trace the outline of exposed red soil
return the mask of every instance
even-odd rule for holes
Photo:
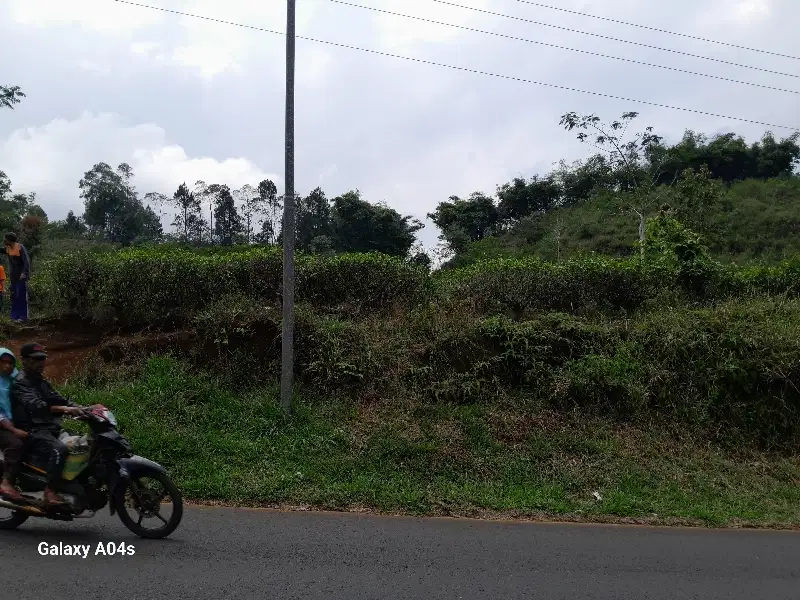
[[[26,343],[35,342],[43,345],[48,353],[48,360],[46,370],[46,375],[50,380],[59,385],[66,383],[75,371],[85,364],[89,356],[99,348],[103,341],[103,336],[95,332],[81,331],[74,327],[64,327],[61,323],[51,325],[35,325],[22,327],[13,332],[10,339],[1,344],[10,349],[20,359],[20,348]]]
[[[162,349],[180,347],[185,341],[186,333],[169,334],[159,333],[129,333],[120,335],[116,332],[98,330],[79,322],[61,322],[59,323],[31,324],[14,330],[7,341],[0,342],[0,346],[8,347],[20,359],[20,348],[26,343],[35,342],[44,346],[48,354],[46,373],[47,378],[57,385],[64,385],[91,360],[96,357],[106,362],[122,361],[132,351],[158,351]]]

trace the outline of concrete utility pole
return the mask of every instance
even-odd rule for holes
[[[295,289],[294,282],[295,203],[294,182],[294,99],[295,77],[295,22],[296,0],[287,0],[286,61],[285,152],[285,182],[283,228],[283,246],[282,349],[281,404],[287,414],[291,414],[293,389],[294,347],[294,313]]]

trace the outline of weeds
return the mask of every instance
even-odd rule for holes
[[[81,403],[100,402],[112,408],[139,453],[165,464],[189,498],[264,505],[301,503],[329,509],[365,508],[414,514],[569,514],[591,519],[602,516],[693,520],[710,525],[753,523],[795,526],[800,524],[800,493],[795,483],[800,477],[799,461],[742,449],[735,453],[712,449],[685,433],[681,439],[633,426],[622,427],[605,418],[545,411],[532,414],[527,406],[508,404],[502,407],[431,405],[411,399],[367,407],[332,395],[318,401],[307,395],[299,396],[294,418],[286,424],[277,403],[277,389],[263,388],[238,395],[173,359],[151,359],[136,378],[92,388],[78,384],[68,391]]]

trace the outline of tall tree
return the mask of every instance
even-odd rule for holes
[[[277,186],[270,180],[263,180],[258,185],[258,193],[264,210],[265,218],[261,226],[261,232],[259,235],[259,243],[270,244],[275,243],[280,226],[282,207],[282,202],[277,193]]]
[[[243,232],[243,225],[230,189],[227,185],[212,184],[208,187],[208,191],[214,199],[215,204],[213,214],[215,223],[214,227],[214,231],[221,245],[232,245],[239,234]]]
[[[792,175],[800,160],[800,132],[779,141],[769,131],[758,141],[748,146],[742,137],[732,132],[718,135],[710,138],[688,129],[679,143],[669,147],[661,146],[656,153],[664,158],[658,183],[670,184],[679,178],[684,171],[691,169],[697,171],[703,166],[707,167],[713,179],[719,179],[728,183],[749,179],[766,179]]]
[[[513,222],[529,215],[541,212],[545,212],[557,206],[562,197],[563,191],[561,186],[552,173],[544,177],[534,176],[528,182],[521,178],[516,178],[511,182],[498,187],[497,192],[499,217],[503,220]]]
[[[467,199],[462,199],[457,196],[451,196],[447,202],[441,202],[433,213],[427,215],[437,226],[441,230],[440,239],[446,243],[452,251],[458,254],[464,251],[469,242],[479,241],[496,232],[500,217],[499,212],[492,199],[480,192],[475,192]]]
[[[303,198],[297,196],[296,201],[296,247],[300,250],[310,251],[313,240],[317,239],[316,245],[324,247],[329,243],[321,239],[326,237],[332,245],[333,233],[333,228],[331,206],[323,190],[318,187],[307,196]]]
[[[0,202],[4,202],[10,194],[12,189],[11,182],[6,173],[0,170]]]
[[[574,112],[563,114],[560,123],[567,131],[579,130],[577,137],[579,141],[590,144],[596,148],[607,158],[617,191],[629,199],[629,207],[639,218],[639,229],[640,251],[644,254],[644,246],[647,214],[658,202],[658,194],[654,193],[660,179],[663,157],[657,159],[657,151],[662,145],[662,138],[654,134],[652,127],[647,127],[641,132],[636,133],[632,139],[625,141],[625,137],[630,125],[639,115],[635,112],[624,113],[619,120],[605,124],[595,114],[581,115]]]
[[[190,243],[194,242],[198,243],[202,240],[203,222],[201,211],[201,198],[191,191],[184,181],[177,189],[173,195],[171,202],[177,209],[177,213],[172,224],[177,230],[180,238],[183,243]]]
[[[84,222],[95,231],[102,232],[109,241],[128,245],[139,239],[152,239],[161,228],[158,216],[150,209],[145,208],[131,182],[133,175],[131,167],[123,162],[115,171],[107,163],[98,163],[85,173],[79,184],[85,207]]]
[[[362,199],[358,191],[351,191],[334,199],[332,212],[333,238],[332,250],[343,252],[369,252],[374,251],[405,258],[416,241],[416,232],[424,227],[419,221],[409,216],[402,216],[396,211],[381,203],[373,204]]]
[[[79,182],[79,186],[85,206],[84,220],[91,228],[108,233],[111,229],[114,217],[129,198],[131,192],[126,186],[123,178],[119,170],[115,171],[106,163],[101,162],[94,165],[91,170],[87,171]]]
[[[13,193],[10,179],[0,170],[0,231],[12,231],[19,234],[29,248],[30,253],[34,255],[42,239],[42,227],[47,224],[47,214],[36,202],[36,193],[32,192],[28,194]]]
[[[163,227],[160,216],[148,205],[140,213],[139,239],[143,241],[161,242],[163,238]]]
[[[20,103],[22,98],[26,97],[24,93],[21,90],[19,86],[0,86],[0,107],[9,108],[13,110],[15,105]]]
[[[86,226],[82,219],[74,214],[74,212],[70,210],[65,219],[60,225],[61,229],[66,233],[70,235],[79,236],[86,233]]]
[[[151,207],[154,212],[158,217],[160,221],[163,219],[164,213],[164,206],[170,203],[170,199],[165,194],[158,192],[150,192],[145,195],[144,200],[147,207]]]
[[[237,203],[240,207],[239,211],[241,215],[243,227],[248,245],[253,241],[254,227],[260,216],[266,212],[267,208],[265,198],[252,186],[248,184],[233,193]]]
[[[711,217],[721,200],[724,192],[723,185],[720,180],[713,179],[712,174],[708,166],[704,164],[697,170],[689,168],[682,173],[675,187],[675,200],[674,217],[692,230],[704,235],[711,233]]]
[[[41,249],[46,221],[46,219],[34,214],[28,214],[21,219],[20,228],[20,234],[19,239],[25,246],[31,258],[37,257]]]
[[[214,237],[214,210],[216,203],[216,197],[214,193],[210,191],[210,186],[200,179],[195,184],[193,192],[201,206],[201,215],[200,220],[203,229],[208,231],[209,239],[209,243],[213,245]],[[202,211],[208,209],[209,220],[207,223],[202,215]]]

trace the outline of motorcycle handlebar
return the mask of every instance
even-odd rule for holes
[[[81,410],[80,414],[74,415],[68,415],[71,419],[80,421],[89,420],[92,416],[89,407],[81,407],[80,406]]]

